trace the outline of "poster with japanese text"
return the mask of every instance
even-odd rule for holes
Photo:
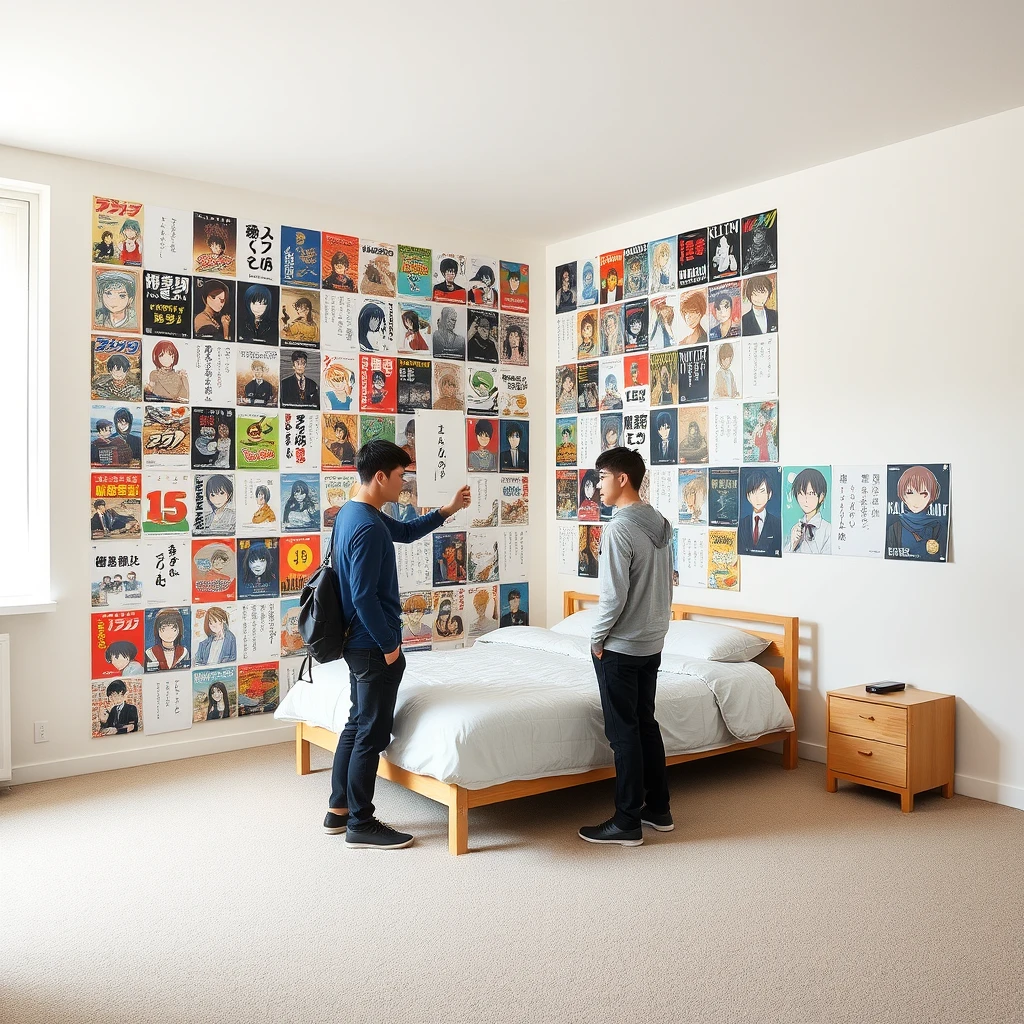
[[[763,273],[776,270],[778,265],[777,260],[778,245],[777,240],[777,210],[772,210],[761,213],[743,216],[741,229],[742,271],[744,275]]]
[[[397,265],[398,269],[397,284],[398,295],[429,301],[431,293],[432,253],[430,249],[400,243],[397,248]],[[447,301],[442,298],[437,301]]]
[[[527,264],[500,260],[500,287],[499,304],[502,311],[525,313],[529,313],[529,268]]]
[[[599,415],[582,415],[577,418],[577,465],[588,467],[593,466],[597,457],[601,450],[601,424]]]
[[[255,471],[236,475],[238,491],[236,498],[236,532],[239,537],[253,537],[276,533],[280,531],[281,498],[278,475],[274,473],[260,473]]]
[[[473,256],[468,259],[467,273],[468,277],[467,300],[470,305],[496,309],[499,305],[498,273],[499,263],[497,259],[485,256]]]
[[[229,406],[221,407],[210,407],[193,405],[191,416],[191,469],[235,469],[235,409]]]
[[[649,447],[650,429],[650,413],[646,411],[627,411],[623,417],[623,427],[622,442],[623,446],[639,452],[646,462],[650,461]],[[591,464],[594,460],[588,460]]]
[[[141,371],[142,342],[136,338],[93,335],[91,339],[92,370],[91,375],[91,399],[99,401],[139,403],[142,399]]]
[[[528,532],[525,528],[516,527],[501,530],[501,546],[499,559],[501,578],[505,583],[512,582],[525,583],[528,578]]]
[[[192,269],[195,274],[236,278],[237,228],[237,220],[233,217],[197,212],[193,216],[193,260]]]
[[[740,220],[732,220],[709,226],[708,231],[708,255],[709,281],[713,282],[739,276],[740,244]]]
[[[887,465],[886,526],[885,559],[942,562],[947,561],[950,511],[950,466],[946,464],[912,464]]]
[[[708,470],[704,468],[680,468],[678,472],[678,515],[673,517],[682,525],[708,525]]]
[[[147,675],[142,681],[143,718],[146,723],[146,732],[151,735],[191,729],[193,723],[192,712],[192,689],[190,673],[185,672],[168,675]]]
[[[143,475],[142,529],[144,534],[169,533],[189,534],[190,529],[189,513],[192,486],[191,473],[180,471],[148,472]]]
[[[407,590],[430,587],[432,578],[432,540],[430,535],[410,544],[396,544],[395,550],[400,589]]]
[[[467,558],[468,564],[467,581],[471,583],[490,583],[500,579],[500,558],[501,536],[506,532],[493,529],[476,530],[470,529],[467,535]]]
[[[313,574],[319,567],[321,558],[319,533],[306,535],[292,536],[282,536],[280,543],[280,591],[282,596],[300,593]]]
[[[705,284],[708,280],[708,228],[702,228],[677,235],[677,259],[678,285],[682,290],[697,285]]]
[[[281,226],[281,254],[280,281],[281,285],[291,285],[309,289],[318,289],[320,284],[320,232],[299,227]]]
[[[137,539],[141,532],[141,504],[142,476],[137,473],[105,472],[90,473],[90,501],[89,512],[91,519],[90,535],[93,540],[128,539]]]
[[[396,359],[386,356],[360,354],[359,361],[360,409],[364,412],[385,413],[395,413],[397,409],[398,376]]]
[[[710,406],[710,461],[713,463],[737,465],[743,461],[743,405],[738,402],[713,402]]]
[[[279,415],[261,415],[255,413],[251,415],[238,415],[236,422],[236,441],[237,445],[236,464],[239,470],[275,470],[279,468]]]
[[[514,417],[529,417],[528,379],[525,372],[503,366],[500,373],[499,411],[501,416]]]
[[[237,716],[237,670],[231,666],[220,666],[215,668],[197,669],[192,672],[192,706],[194,723],[223,720]]]
[[[699,345],[679,350],[679,398],[680,404],[708,402],[709,396],[709,378],[708,345]]]
[[[277,602],[273,600],[253,600],[240,602],[236,606],[238,623],[235,632],[237,644],[238,660],[239,664],[278,658],[279,644],[277,610]]]
[[[649,263],[648,246],[645,241],[625,248],[623,254],[623,267],[625,275],[623,296],[627,299],[634,299],[647,296],[649,289]]]
[[[241,219],[238,223],[238,237],[236,249],[237,275],[240,280],[276,285],[278,283],[280,266],[280,228],[263,222]]]
[[[321,341],[323,349],[352,354],[358,351],[358,317],[361,301],[357,296],[323,290],[321,294]]]
[[[576,576],[578,567],[578,533],[576,525],[559,525],[557,529],[557,570],[558,574]]]
[[[143,599],[146,606],[178,606],[188,603],[191,597],[191,579],[189,555],[187,538],[165,536],[147,537],[142,543],[142,565]]]
[[[234,538],[223,538],[214,540],[200,539],[192,541],[192,589],[191,602],[195,604],[206,603],[233,602],[236,597],[236,551]]]
[[[712,466],[709,471],[708,521],[711,526],[726,527],[738,527],[739,519],[739,467],[719,466]]]
[[[93,610],[111,610],[138,607],[142,605],[143,591],[141,548],[137,541],[127,540],[116,543],[91,545],[90,560],[90,602]]]
[[[359,292],[364,295],[393,298],[397,295],[397,247],[389,243],[377,242],[363,239],[360,244],[359,262],[361,273],[359,284]]]
[[[649,376],[649,358],[647,353],[626,354],[623,360],[623,399],[625,407],[644,409],[649,407],[650,401]]]
[[[778,334],[742,338],[743,356],[743,396],[747,399],[770,399],[778,397]]]
[[[398,359],[397,403],[399,412],[411,413],[418,409],[432,409],[432,364],[430,360],[404,357]]]
[[[142,447],[146,468],[161,469],[191,469],[191,416],[189,407],[181,405],[163,405],[145,404],[142,424]]]
[[[354,236],[326,232],[321,234],[321,288],[325,290],[349,293],[356,293],[359,274],[359,239]]]
[[[885,465],[838,465],[832,467],[833,496],[832,505],[832,549],[834,554],[879,558],[883,557],[886,540],[887,494],[887,470]]]
[[[525,526],[529,524],[529,477],[524,475],[503,475],[500,479],[501,496],[500,501],[500,522],[502,526]]]
[[[235,367],[235,346],[227,343],[198,340],[187,344],[191,346],[187,359],[182,358],[179,370],[188,367],[183,379],[166,372],[175,370],[174,353],[159,356],[161,373],[158,380],[150,373],[147,389],[152,388],[155,396],[166,401],[187,401],[191,392],[191,400],[197,404],[210,406],[233,405],[236,388]],[[156,361],[158,357],[154,346],[152,360]],[[157,390],[164,392],[157,396]],[[173,397],[183,393],[183,397]]]
[[[315,411],[281,410],[281,469],[285,471],[318,471],[321,467],[322,448],[321,443],[321,415]]]
[[[599,300],[602,305],[621,302],[624,297],[624,283],[623,250],[619,249],[600,255],[600,269]]]
[[[143,273],[142,319],[143,333],[150,336],[186,339],[192,337],[192,277],[186,274],[162,273],[148,269]]]
[[[556,334],[556,346],[557,360],[559,364],[568,363],[575,360],[577,356],[576,327],[576,316],[572,313],[555,317]]]
[[[470,477],[471,499],[468,515],[469,525],[474,528],[498,527],[499,523],[499,507],[500,479],[496,474],[480,474]]]
[[[144,628],[144,613],[142,609],[124,609],[98,612],[91,615],[91,674],[93,679],[124,678],[143,675]]]
[[[578,478],[576,469],[556,470],[555,479],[555,491],[556,519],[573,519],[577,518],[578,500]]]
[[[92,263],[141,267],[143,263],[143,233],[144,215],[143,204],[122,199],[94,196],[92,222]]]
[[[674,584],[685,587],[708,588],[708,530],[702,526],[693,526],[680,526],[675,532],[675,571],[678,577]]]
[[[737,545],[737,530],[710,528],[708,532],[707,585],[709,589],[736,591],[740,590],[740,563]]]
[[[192,265],[192,235],[193,227],[192,212],[183,210],[149,205],[146,211],[146,222],[144,227],[145,253],[145,264],[151,269],[170,274],[190,274]]]

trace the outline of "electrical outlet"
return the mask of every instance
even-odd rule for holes
[[[38,721],[34,723],[34,742],[39,743],[48,742],[48,721]]]

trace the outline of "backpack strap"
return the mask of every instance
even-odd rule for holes
[[[307,653],[301,663],[298,676],[295,682],[306,682],[313,683],[312,672],[312,659],[311,655]]]

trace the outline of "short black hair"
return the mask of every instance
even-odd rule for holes
[[[136,658],[138,651],[136,644],[130,641],[115,641],[109,645],[105,653],[105,659],[109,664],[115,656],[125,656],[132,660]]]
[[[656,429],[660,430],[664,426],[673,427],[673,423],[672,416],[667,412],[661,412],[656,419]]]
[[[121,369],[127,372],[131,369],[129,360],[124,355],[118,354],[114,354],[109,357],[106,364],[108,369]]]
[[[110,696],[114,694],[127,694],[127,689],[126,685],[122,680],[118,679],[111,682],[106,689],[106,695]]]
[[[300,359],[304,362],[308,363],[308,354],[302,350],[296,350],[291,353],[290,359],[293,365]]]
[[[522,438],[522,429],[517,423],[513,423],[507,428],[506,437],[510,437],[514,435]]]
[[[410,456],[400,447],[393,442],[382,439],[375,439],[364,444],[356,454],[356,467],[361,483],[366,484],[370,483],[379,471],[388,476],[397,468],[407,468],[411,462]]]
[[[493,436],[493,426],[490,421],[483,419],[477,421],[474,430],[474,435],[484,434],[489,438]]]
[[[516,598],[521,600],[521,592],[516,588],[511,589],[507,596],[509,600]]]
[[[630,484],[635,490],[639,491],[644,478],[646,467],[639,452],[619,446],[607,450],[599,454],[595,462],[595,466],[598,471],[607,470],[615,474],[624,473],[628,476]]]
[[[439,270],[442,275],[449,271],[451,271],[457,274],[459,269],[457,261],[451,258],[445,258],[440,261]]]
[[[772,481],[769,473],[763,470],[754,470],[749,475],[743,488],[743,492],[745,496],[759,489],[763,483],[770,498],[773,493]]]
[[[228,495],[229,500],[233,497],[233,484],[228,476],[221,474],[215,474],[207,479],[205,487],[205,494],[208,501],[212,493],[220,491],[225,491]]]

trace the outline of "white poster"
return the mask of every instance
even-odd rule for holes
[[[507,528],[502,530],[501,563],[501,580],[505,583],[528,582],[528,569],[527,565],[528,549],[527,530],[520,528]]]
[[[147,204],[145,210],[144,247],[144,262],[147,269],[179,274],[191,274],[192,268],[193,214],[189,211],[154,206]]]
[[[432,539],[430,535],[410,544],[396,544],[395,549],[400,591],[406,591],[430,588],[432,581]]]
[[[498,394],[500,386],[500,370],[498,364],[486,364],[468,363],[466,371],[466,411],[468,415],[476,416],[487,415],[498,415]]]
[[[145,539],[142,543],[142,560],[143,600],[147,606],[152,607],[189,605],[191,601],[191,568],[188,536],[165,535]]]
[[[678,517],[678,467],[674,466],[655,466],[650,469],[650,492],[649,503],[671,523],[676,521]]]
[[[360,301],[359,296],[325,290],[320,293],[321,301],[321,349],[350,354],[359,351],[357,324],[357,317]]]
[[[474,528],[497,527],[499,520],[500,477],[495,474],[475,474],[470,478],[471,500],[469,515],[469,525]]]
[[[579,536],[577,524],[568,525],[559,525],[557,535],[558,558],[557,567],[558,574],[577,576],[579,550]]]
[[[146,733],[150,735],[191,729],[193,722],[191,675],[185,674],[146,674],[142,680],[143,718]]]
[[[832,554],[882,558],[884,554],[886,513],[886,465],[837,465],[832,467]]]
[[[136,540],[114,540],[91,546],[91,607],[95,610],[141,607],[143,594],[141,543]]]
[[[577,417],[577,465],[581,468],[592,468],[600,451],[600,418],[598,414],[588,414]]]
[[[237,534],[243,537],[258,537],[278,535],[281,531],[281,499],[279,485],[279,474],[253,471],[237,474],[235,481],[235,490]]]
[[[706,527],[696,526],[684,526],[676,529],[676,570],[678,577],[676,586],[707,588],[708,540],[708,531]]]
[[[438,508],[446,504],[458,488],[468,481],[465,417],[459,412],[428,410],[416,410],[417,467],[418,500],[421,507]]]
[[[189,390],[192,404],[207,406],[235,406],[236,400],[235,345],[228,343],[200,341],[190,342],[192,351],[189,360]]]
[[[529,416],[528,397],[528,381],[525,371],[512,369],[502,368],[500,376],[501,380],[499,399],[499,407],[500,415],[504,417],[510,417],[514,416],[525,417]]]
[[[717,402],[710,405],[711,414],[710,433],[710,463],[717,465],[738,465],[742,463],[742,402]]]
[[[646,464],[650,464],[650,413],[648,409],[628,411],[623,416],[623,445],[629,449],[638,451]]]
[[[747,399],[778,398],[778,333],[759,335],[743,338],[743,396]]]
[[[557,365],[562,365],[574,362],[577,357],[576,326],[576,313],[571,313],[555,317],[556,328]]]
[[[275,284],[279,282],[280,268],[280,227],[258,222],[239,219],[237,229],[236,265],[239,279]]]
[[[236,623],[231,629],[235,633],[238,658],[239,663],[269,661],[278,659],[280,646],[277,604],[275,600],[243,600],[236,604]]]
[[[623,407],[623,384],[622,379],[623,361],[621,357],[600,360],[599,369],[599,411],[621,411]]]
[[[281,455],[281,470],[287,472],[318,472],[321,467],[321,418],[318,411],[292,410],[284,409],[280,413],[281,437],[280,451]]]

